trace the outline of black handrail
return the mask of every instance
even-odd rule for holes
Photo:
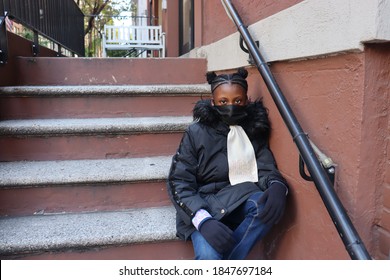
[[[291,108],[274,78],[266,62],[262,56],[257,46],[230,0],[221,0],[230,18],[232,19],[246,44],[251,56],[255,63],[273,99],[299,150],[301,156],[305,163],[319,193],[328,211],[351,258],[352,259],[367,260],[371,258],[346,212],[342,204],[334,190],[333,186],[315,154],[307,136],[303,131]]]
[[[32,30],[37,36],[39,34],[62,47],[80,56],[84,56],[84,15],[77,5],[73,0],[0,0],[1,4],[0,5],[4,7],[4,11],[8,12],[8,17],[18,22]]]

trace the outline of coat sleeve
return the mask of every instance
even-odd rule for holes
[[[198,164],[197,152],[194,141],[194,138],[189,127],[184,134],[178,149],[176,153],[173,157],[167,183],[168,194],[177,211],[177,213],[186,224],[191,224],[195,213],[200,209],[207,209],[207,204],[200,196],[198,192],[197,174]]]
[[[282,175],[278,169],[276,162],[272,153],[268,146],[269,145],[265,145],[260,149],[259,149],[256,155],[257,160],[258,172],[259,181],[258,182],[260,189],[264,191],[269,187],[272,182],[278,181],[284,184],[288,188],[287,182]]]

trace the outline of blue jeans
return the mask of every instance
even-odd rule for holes
[[[226,218],[228,219],[221,221],[227,224],[237,224],[237,226],[234,230],[234,237],[237,243],[232,250],[222,255],[215,250],[197,230],[191,236],[196,260],[220,260],[224,259],[231,260],[240,260],[245,259],[257,241],[264,237],[271,227],[262,223],[258,216],[264,205],[262,204],[258,204],[259,199],[263,194],[263,192],[257,192],[248,198],[247,201]]]

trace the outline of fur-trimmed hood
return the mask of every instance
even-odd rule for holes
[[[262,100],[257,100],[254,102],[249,102],[246,106],[246,111],[248,115],[243,121],[240,125],[243,127],[247,134],[250,139],[256,138],[260,138],[264,140],[268,140],[270,133],[271,128],[267,110],[264,106]],[[210,98],[205,100],[201,100],[197,102],[193,110],[193,120],[208,126],[214,127],[215,129],[224,130],[228,129],[228,126],[222,122],[218,112],[214,108],[211,103]]]

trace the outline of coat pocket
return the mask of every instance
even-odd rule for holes
[[[219,200],[217,196],[213,194],[209,194],[204,197],[204,199],[208,205],[210,213],[213,217],[219,220],[224,216],[226,215],[227,211],[225,205]]]
[[[199,189],[199,193],[201,196],[205,196],[209,194],[215,194],[217,193],[224,188],[230,185],[230,183],[228,182],[214,182],[207,184],[200,187]]]

